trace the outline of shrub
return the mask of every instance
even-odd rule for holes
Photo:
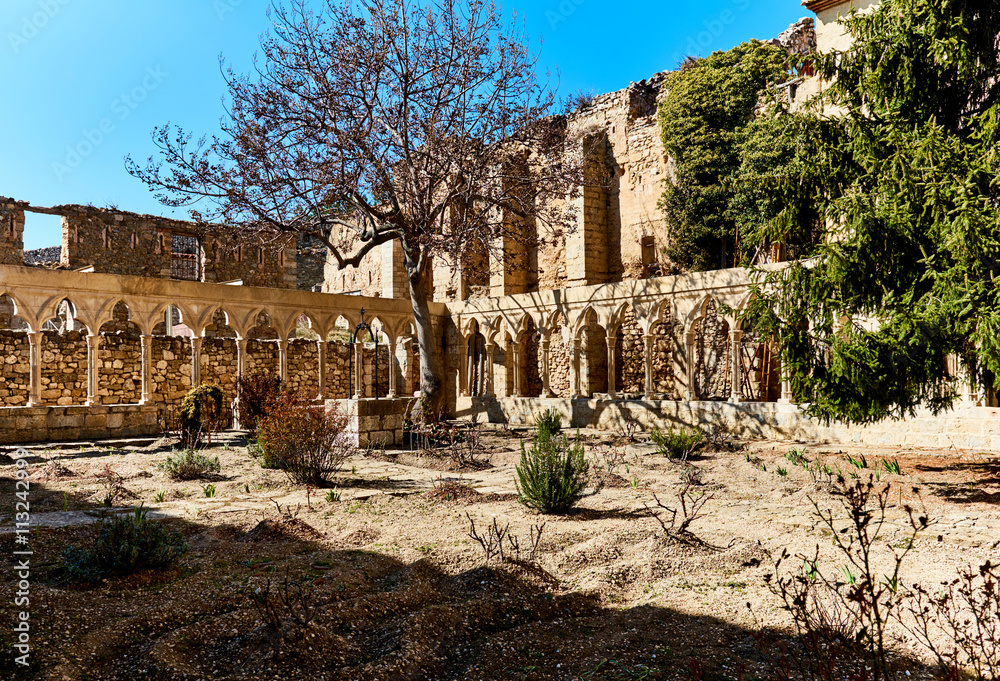
[[[236,416],[241,427],[255,434],[260,421],[281,395],[282,387],[281,378],[276,374],[260,369],[255,369],[237,380],[237,396],[235,406]]]
[[[186,395],[180,406],[179,415],[179,430],[180,444],[183,449],[195,449],[200,443],[203,436],[207,434],[211,443],[211,435],[218,426],[221,419],[223,408],[224,393],[218,385],[212,384],[204,384],[190,390]]]
[[[357,448],[349,441],[347,433],[348,417],[335,408],[328,409],[322,406],[313,406],[311,401],[299,395],[288,393],[280,397],[269,412],[259,423],[258,440],[265,461],[273,461],[295,482],[319,486],[330,481],[331,476],[339,470],[343,463]]]
[[[651,433],[651,439],[658,448],[658,453],[670,458],[678,458],[685,459],[703,442],[705,435],[699,427],[692,430],[681,429],[676,432],[672,427],[665,433],[655,428]]]
[[[540,438],[544,435],[553,435],[558,434],[561,430],[562,418],[560,414],[551,409],[546,409],[543,413],[536,417],[535,424]]]
[[[189,449],[169,456],[160,466],[172,480],[191,480],[205,477],[210,474],[220,473],[220,466],[218,457],[209,457]]]
[[[269,469],[277,469],[281,468],[280,461],[276,459],[273,455],[269,455],[267,451],[262,447],[260,443],[256,441],[251,441],[247,446],[248,453],[255,458],[262,468]]]
[[[578,439],[571,446],[565,437],[561,439],[543,435],[541,430],[531,448],[526,449],[522,440],[521,462],[516,468],[516,483],[520,502],[543,513],[559,513],[571,508],[581,496],[586,483],[589,466],[585,459],[583,446]]]
[[[90,582],[108,576],[125,576],[144,569],[161,569],[168,566],[188,549],[178,530],[171,531],[147,518],[148,509],[141,506],[131,514],[101,520],[97,525],[92,548],[68,547],[63,554],[63,564],[65,575],[76,581]]]

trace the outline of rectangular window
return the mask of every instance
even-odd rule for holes
[[[195,236],[172,234],[170,238],[171,244],[171,278],[176,279],[195,281],[201,281],[201,247],[200,240]]]

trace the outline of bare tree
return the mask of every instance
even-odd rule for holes
[[[527,239],[523,224],[533,223],[540,239],[572,228],[572,198],[584,182],[585,145],[569,136],[566,118],[553,115],[554,94],[536,75],[536,60],[520,30],[503,21],[499,8],[489,0],[318,0],[318,10],[305,0],[271,8],[273,31],[261,41],[262,53],[249,77],[226,71],[231,103],[220,135],[195,141],[190,134],[168,125],[153,132],[161,158],[150,158],[144,168],[128,158],[128,171],[148,184],[166,205],[183,206],[205,201],[211,209],[191,210],[196,219],[220,221],[246,231],[274,234],[304,232],[325,244],[340,267],[357,266],[376,247],[397,238],[401,242],[420,352],[421,388],[430,408],[437,408],[443,395],[441,363],[428,306],[433,258],[457,267],[471,251],[481,255],[502,247],[503,238]]]

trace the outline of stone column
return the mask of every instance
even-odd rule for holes
[[[469,338],[465,337],[459,336],[458,345],[458,387],[459,395],[464,397],[470,395],[469,385],[470,367],[471,360],[469,356]]]
[[[575,337],[573,341],[572,359],[571,362],[571,398],[578,399],[582,397],[583,393],[581,387],[581,341],[579,337]]]
[[[550,339],[546,337],[541,340],[540,345],[542,368],[542,396],[548,398],[555,397],[550,388]]]
[[[648,401],[653,399],[654,385],[653,360],[653,350],[655,337],[651,332],[643,335],[644,343],[644,354],[645,382],[644,399]]]
[[[484,395],[488,397],[493,397],[495,393],[494,388],[494,343],[487,343],[485,347],[485,370]]]
[[[733,329],[729,331],[732,374],[730,403],[738,403],[742,401],[742,376],[741,345],[742,331]]]
[[[283,339],[276,342],[278,350],[278,361],[279,377],[284,384],[287,380],[288,375],[287,370],[288,348],[288,341]]]
[[[387,398],[392,399],[396,398],[397,388],[397,379],[396,362],[397,344],[397,340],[391,340],[388,344],[388,391]]]
[[[41,332],[31,331],[27,333],[29,343],[29,390],[27,407],[41,406],[41,346],[43,335]],[[88,404],[90,404],[89,397]]]
[[[318,369],[319,374],[318,379],[318,394],[317,398],[322,401],[325,400],[326,390],[327,366],[327,359],[328,343],[324,340],[317,340],[317,347]]]
[[[239,379],[245,377],[246,371],[247,347],[248,339],[244,338],[236,338],[237,358],[237,375]]]
[[[513,376],[511,397],[521,397],[521,356],[520,343],[512,341],[510,345],[512,360]]]
[[[357,342],[353,345],[355,350],[353,359],[355,364],[354,379],[354,399],[360,399],[364,396],[363,369],[363,352],[364,348],[363,343]]]
[[[200,367],[201,351],[204,337],[198,337],[192,336],[191,341],[192,355],[191,359],[192,365],[192,373],[191,378],[192,388],[197,387],[201,385],[201,371]]]
[[[793,403],[791,385],[791,376],[783,361],[780,370],[781,368],[781,394],[778,403],[785,404],[789,404]]]
[[[692,330],[687,333],[685,337],[686,346],[685,369],[687,379],[686,396],[686,401],[695,401],[697,397],[695,382],[696,364],[696,346],[697,336],[696,332]]]
[[[615,354],[617,334],[609,331],[606,337],[606,342],[608,359],[607,363],[608,375],[608,394],[610,399],[616,399],[616,371]]]
[[[153,335],[142,334],[141,339],[141,384],[142,388],[140,404],[148,405],[153,403],[151,367],[152,359],[152,349]]]
[[[100,403],[98,395],[99,371],[98,356],[98,352],[100,344],[100,334],[91,334],[87,336],[88,349],[87,396],[87,406],[94,406]]]

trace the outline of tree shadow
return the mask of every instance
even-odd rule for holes
[[[965,482],[925,481],[924,485],[935,495],[956,503],[975,503],[1000,504],[1000,461],[972,462],[958,461],[942,465],[915,464],[914,469],[922,473],[952,474],[962,478]]]

